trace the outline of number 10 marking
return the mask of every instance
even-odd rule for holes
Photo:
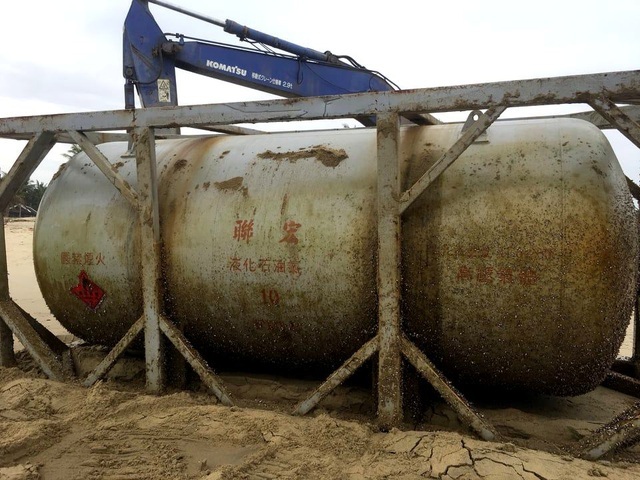
[[[261,294],[262,292],[262,299],[264,304],[269,305],[275,306],[279,305],[280,299],[279,293],[274,289],[262,289]]]

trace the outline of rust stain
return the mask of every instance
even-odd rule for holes
[[[591,168],[600,176],[605,177],[606,175],[598,166],[594,165],[592,165]]]
[[[348,156],[344,149],[334,149],[320,145],[294,152],[291,151],[285,152],[275,152],[268,150],[262,153],[258,154],[259,158],[276,160],[277,161],[287,161],[294,163],[301,159],[315,158],[327,167],[335,168],[344,160],[349,157]]]
[[[247,196],[248,192],[247,186],[243,186],[244,177],[234,177],[230,179],[220,182],[215,182],[214,184],[217,189],[221,191],[237,191],[242,192],[243,196]]]
[[[113,165],[113,170],[116,172],[118,172],[120,167],[124,166],[124,163],[121,161],[119,161]]]
[[[204,182],[203,185],[203,187],[205,191],[208,190],[211,184],[210,182]]]
[[[60,176],[67,166],[67,163],[62,163],[64,164],[61,164],[58,170],[52,177],[52,181],[56,179]]]
[[[224,136],[213,136],[209,137],[203,137],[184,141],[175,151],[174,155],[179,158],[194,159],[202,158],[204,155],[220,141],[222,140]]]
[[[175,162],[174,166],[174,170],[180,170],[187,166],[188,162],[186,159],[183,158]]]

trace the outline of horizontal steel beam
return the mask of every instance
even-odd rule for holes
[[[341,118],[395,112],[402,114],[413,113],[475,110],[501,106],[510,107],[575,103],[587,103],[593,96],[604,95],[614,102],[621,102],[638,97],[640,90],[640,70],[597,74],[523,80],[387,92],[372,92],[346,95],[188,106],[160,107],[141,109],[49,115],[0,119],[0,135],[33,134],[44,131],[60,133],[69,131],[126,130],[136,127],[150,127],[165,128],[210,126],[241,123],[251,123]]]
[[[129,134],[125,133],[105,132],[85,132],[85,134],[90,141],[94,144],[99,144],[118,141],[119,142],[125,142],[129,140]],[[33,135],[32,133],[18,133],[14,134],[10,134],[0,135],[0,138],[19,140],[30,140]],[[56,136],[56,143],[71,144],[76,143],[67,133],[58,133]]]
[[[512,120],[536,120],[545,119],[568,118],[578,119],[587,121],[602,129],[616,129],[616,126],[612,124],[595,111],[586,111],[571,114],[553,115],[541,116],[521,117],[505,119],[498,119],[498,122]],[[632,105],[618,107],[623,113],[636,122],[640,121],[640,106]]]

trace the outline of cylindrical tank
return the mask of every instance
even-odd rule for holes
[[[619,165],[604,135],[591,124],[574,119],[537,121],[505,121],[490,127],[485,137],[473,144],[403,215],[402,302],[404,331],[457,385],[474,385],[557,394],[578,394],[592,389],[601,381],[619,349],[632,308],[638,252],[635,210]],[[376,267],[376,129],[339,130],[157,141],[157,153],[166,312],[215,366],[329,373],[375,334],[377,324]],[[53,314],[68,330],[87,341],[113,345],[142,313],[138,214],[83,153],[78,154],[51,181],[38,213],[34,239],[35,267],[41,290]],[[460,124],[402,128],[400,158],[404,189],[413,184],[461,135]],[[127,144],[114,143],[99,146],[129,184],[136,185],[135,159],[126,156]]]

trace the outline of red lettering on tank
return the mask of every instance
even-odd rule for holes
[[[248,243],[254,232],[253,231],[254,222],[252,218],[252,220],[237,220],[234,226],[233,239],[240,241],[245,241]]]
[[[494,269],[491,267],[482,267],[477,269],[476,278],[479,283],[489,284],[493,283],[493,277]]]
[[[466,266],[460,266],[458,272],[456,276],[457,281],[460,282],[468,281],[472,280],[473,277],[472,272],[470,268]]]
[[[527,268],[519,270],[511,267],[504,267],[496,268],[492,266],[484,266],[473,268],[467,265],[463,265],[458,267],[456,275],[456,281],[461,283],[464,282],[473,282],[486,285],[495,284],[503,286],[517,283],[523,286],[529,286],[537,284],[540,279],[540,273],[532,268]]]
[[[232,257],[229,263],[229,267],[230,271],[234,271],[239,272],[241,271],[241,259],[237,257]]]
[[[526,286],[537,284],[538,280],[538,275],[536,271],[530,268],[528,268],[519,272],[518,279],[520,284]]]
[[[266,273],[270,272],[270,259],[259,259],[258,264],[258,269],[263,272]]]
[[[261,294],[263,303],[267,305],[275,306],[279,305],[280,301],[280,296],[277,290],[273,289],[262,289]]]
[[[512,269],[507,267],[506,268],[502,268],[498,269],[497,274],[499,281],[500,284],[510,284],[514,283],[514,274]]]
[[[78,276],[79,284],[71,288],[70,292],[87,305],[92,310],[96,310],[105,296],[104,290],[88,277],[87,273],[83,269]]]
[[[257,319],[252,322],[255,329],[258,330],[264,330],[269,332],[280,333],[288,332],[299,333],[302,331],[300,325],[293,321],[286,321],[271,319]]]
[[[302,274],[302,270],[299,260],[257,258],[253,257],[230,257],[227,264],[229,271],[239,273],[252,273],[257,275],[270,274],[279,274],[289,275],[297,277]]]
[[[301,274],[300,266],[298,261],[289,261],[288,264],[288,272],[293,275],[298,276]]]
[[[277,273],[285,273],[286,271],[286,262],[283,260],[277,260],[275,263],[275,270],[273,270]]]
[[[290,221],[285,222],[283,229],[285,230],[285,236],[278,242],[281,243],[298,244],[299,240],[296,235],[297,231],[301,226],[301,224],[296,222],[292,220],[288,220]]]
[[[100,252],[86,252],[78,251],[74,252],[66,251],[60,252],[60,261],[62,265],[76,265],[80,266],[91,265],[105,265],[105,256]]]
[[[251,272],[255,272],[257,269],[257,265],[252,259],[246,258],[243,263],[245,271]]]

